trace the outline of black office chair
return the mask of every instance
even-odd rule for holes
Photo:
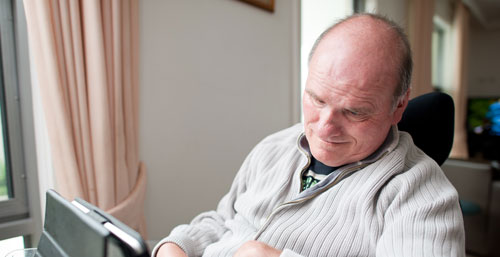
[[[441,166],[448,157],[452,147],[454,132],[454,104],[452,98],[447,94],[439,92],[433,92],[422,95],[410,100],[401,120],[398,124],[399,130],[408,132],[412,137],[415,144],[429,156],[432,158]]]

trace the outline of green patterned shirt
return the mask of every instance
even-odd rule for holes
[[[312,187],[318,183],[339,167],[334,167],[328,166],[315,159],[314,157],[311,157],[311,163],[307,170],[302,174],[302,183],[301,187],[302,191]]]

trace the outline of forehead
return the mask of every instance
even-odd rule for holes
[[[336,82],[346,84],[357,87],[361,90],[388,92],[392,95],[398,82],[399,67],[398,44],[397,36],[395,32],[387,27],[389,26],[379,21],[375,21],[370,18],[363,17],[338,26],[328,33],[318,45],[309,63],[309,75],[325,82]]]
[[[358,111],[362,111],[367,113],[384,111],[391,106],[392,93],[385,87],[380,84],[369,85],[358,81],[350,81],[332,77],[323,78],[321,74],[310,74],[306,87],[306,93],[313,97],[326,103],[333,108],[343,108],[354,109]]]

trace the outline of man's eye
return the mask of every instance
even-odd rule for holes
[[[362,115],[358,112],[353,110],[347,110],[348,114],[352,115],[353,116],[359,116]]]
[[[312,100],[315,105],[321,106],[325,104],[325,102],[321,100],[314,97],[311,97]]]
[[[355,110],[351,110],[347,109],[345,110],[344,111],[345,115],[349,118],[353,120],[360,121],[366,119],[367,116],[363,113]]]

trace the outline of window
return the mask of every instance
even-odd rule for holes
[[[443,79],[444,69],[443,65],[444,53],[444,29],[435,23],[432,35],[432,81],[433,87],[439,89],[443,90]]]
[[[29,63],[25,20],[22,5],[22,0],[0,0],[0,240],[10,239],[23,236],[26,246],[31,246],[38,237],[41,229],[41,221],[36,165],[31,98],[29,75]]]
[[[3,143],[0,147],[0,167],[1,177],[4,177],[3,186],[4,194],[0,196],[2,200],[0,203],[0,220],[10,220],[27,216],[28,212],[26,194],[26,187],[23,160],[22,143],[20,130],[21,126],[19,108],[19,97],[18,92],[15,47],[14,26],[13,21],[12,2],[3,0],[0,9],[2,10],[0,20],[0,68],[0,117],[1,125],[0,130]]]
[[[450,93],[452,86],[452,80],[453,76],[452,71],[453,69],[451,40],[451,25],[439,15],[435,15],[433,20],[434,26],[432,36],[432,60],[432,84],[435,90]]]

